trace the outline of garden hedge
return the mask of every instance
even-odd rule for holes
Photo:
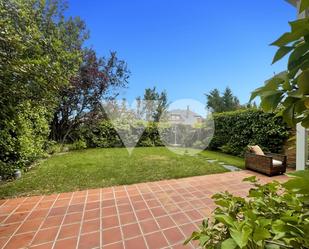
[[[282,152],[284,143],[289,138],[289,129],[281,117],[278,116],[274,113],[266,113],[257,109],[248,109],[244,110],[240,110],[231,112],[227,112],[213,115],[215,126],[215,134],[209,146],[209,149],[216,150],[220,150],[226,153],[237,155],[243,155],[248,145],[254,145],[256,144],[261,146],[263,150],[275,153],[279,153]]]

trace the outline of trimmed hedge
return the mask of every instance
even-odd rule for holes
[[[248,109],[246,110],[242,110],[217,114],[213,114],[215,125],[215,134],[209,146],[210,149],[215,150],[220,150],[227,153],[235,155],[243,155],[248,145],[254,145],[256,144],[261,146],[263,150],[275,153],[279,153],[282,152],[284,143],[289,137],[289,129],[281,117],[277,117],[275,113],[266,113],[257,109]]]
[[[87,126],[83,126],[78,133],[78,139],[82,139],[87,143],[87,147],[94,148],[99,147],[103,148],[118,147],[124,147],[123,143],[113,125],[110,121],[104,120],[95,125]],[[140,123],[133,126],[124,125],[120,126],[116,125],[122,129],[117,130],[126,135],[121,138],[128,142],[131,141],[136,141],[140,133],[139,129],[145,129],[136,146],[144,147],[163,146],[158,130],[156,123],[149,123],[146,128],[143,127],[145,124]]]

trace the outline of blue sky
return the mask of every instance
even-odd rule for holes
[[[170,101],[186,98],[191,98],[205,103],[204,94],[214,88],[224,89],[228,85],[239,98],[242,104],[248,102],[251,91],[258,87],[275,72],[281,72],[284,68],[284,63],[279,63],[271,67],[271,62],[276,49],[268,45],[289,28],[288,21],[295,20],[296,10],[283,0],[236,0],[232,1],[188,0],[69,0],[68,14],[74,16],[80,16],[86,23],[90,31],[90,38],[86,46],[92,46],[100,56],[107,55],[111,51],[117,51],[120,58],[126,61],[131,72],[128,88],[122,91],[121,95],[132,101],[136,96],[143,95],[144,88],[156,86],[160,90],[166,90]]]

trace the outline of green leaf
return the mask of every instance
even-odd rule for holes
[[[283,110],[282,114],[283,118],[287,123],[290,127],[294,127],[295,123],[294,122],[294,110],[295,106],[296,105],[292,104],[288,106]]]
[[[293,47],[289,46],[282,46],[284,47],[280,47],[276,53],[273,59],[272,64],[273,64],[278,61],[294,49]]]
[[[281,101],[283,97],[282,95],[282,91],[266,91],[268,92],[264,92],[262,95],[261,107],[262,107],[264,111],[268,112],[269,111],[274,111],[277,107],[278,105]]]
[[[292,64],[297,63],[297,62],[309,49],[309,44],[304,42],[302,42],[302,43],[295,47],[294,51],[290,54],[288,62],[289,68],[293,67],[292,66]]]
[[[226,225],[228,225],[232,227],[234,226],[234,222],[233,218],[227,215],[215,215],[215,219],[216,219],[222,223]]]
[[[200,245],[205,246],[205,244],[209,241],[210,237],[208,235],[204,235],[204,234],[200,236],[199,241]]]
[[[298,40],[305,35],[306,35],[306,32],[302,30],[298,30],[294,32],[288,32],[282,35],[281,37],[271,44],[272,45],[280,47],[284,46],[290,43]]]
[[[304,94],[305,95],[309,94],[309,68],[308,70],[301,72],[302,73],[298,76],[297,81],[297,85],[299,86],[300,92],[301,90]]]
[[[307,9],[309,8],[309,0],[302,0],[300,5],[299,12],[300,13],[301,13]]]
[[[249,102],[251,102],[264,91],[264,87],[261,87],[257,89],[252,92],[251,95]]]
[[[259,227],[255,229],[253,236],[253,238],[255,242],[262,241],[263,241],[270,238],[271,236],[271,235],[267,229],[260,227]]]
[[[237,245],[235,241],[231,238],[230,238],[228,239],[227,239],[224,241],[223,242],[221,245],[221,249],[233,249],[237,248]]]
[[[248,227],[245,226],[241,231],[235,230],[237,229],[230,229],[230,232],[231,236],[236,243],[240,248],[244,248],[248,243],[249,237],[252,231],[252,229]]]

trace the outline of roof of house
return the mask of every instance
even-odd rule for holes
[[[175,109],[168,112],[171,115],[179,115],[181,119],[187,123],[195,123],[197,118],[202,118],[202,116],[190,110],[179,109]]]

